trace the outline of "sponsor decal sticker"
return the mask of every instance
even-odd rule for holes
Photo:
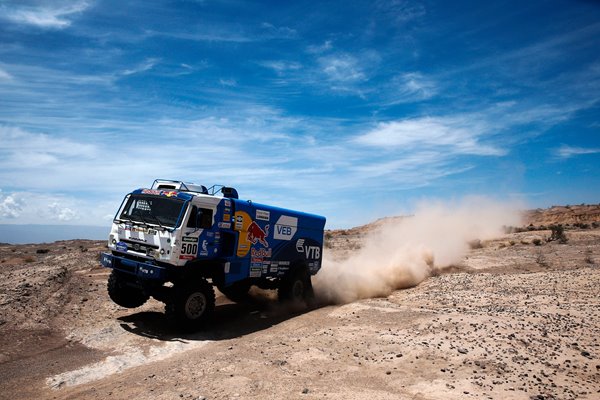
[[[270,219],[270,211],[264,210],[256,210],[256,219],[258,220],[267,221],[267,223]]]
[[[170,190],[170,191],[151,189],[144,189],[143,191],[142,189],[142,194],[159,195],[163,195],[167,197],[172,197],[177,196],[178,192]]]
[[[108,267],[112,266],[112,258],[109,256],[105,254],[102,254],[102,259],[101,264],[106,267]]]
[[[318,260],[321,256],[321,250],[319,246],[313,246],[305,245],[305,240],[303,239],[299,239],[296,243],[296,248],[297,252],[304,254],[307,260],[308,259]]]
[[[118,228],[120,234],[121,233],[125,231],[135,232],[144,233],[151,235],[155,235],[157,234],[157,230],[152,229],[144,227],[134,226],[130,225],[126,225]]]
[[[255,221],[253,221],[248,228],[247,239],[250,242],[254,245],[258,243],[262,244],[266,248],[270,246],[266,239],[269,233],[269,224],[265,225],[264,231]]]
[[[237,215],[235,219],[235,229],[238,230],[242,230],[243,228],[243,224],[244,220],[243,215]]]
[[[281,215],[275,224],[274,238],[278,240],[291,240],[297,231],[298,218],[289,216]]]
[[[193,237],[183,237],[182,240],[181,250],[180,254],[179,259],[183,259],[190,260],[195,258],[198,251],[198,242],[197,244],[198,239]]]
[[[218,225],[219,228],[224,229],[230,229],[231,227],[231,223],[229,222],[219,222]]]
[[[272,254],[272,250],[271,248],[267,249],[262,248],[258,249],[253,247],[252,249],[251,247],[251,264],[254,265],[261,265],[264,263],[264,259],[267,258],[271,258]],[[268,266],[268,261],[267,264]]]
[[[208,242],[207,240],[203,240],[202,242],[200,254],[202,256],[207,256],[208,254],[208,252],[207,248]]]

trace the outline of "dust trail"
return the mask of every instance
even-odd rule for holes
[[[414,216],[387,224],[364,238],[362,247],[345,260],[339,261],[334,260],[326,253],[321,271],[314,278],[315,292],[319,300],[326,302],[345,303],[364,298],[387,296],[394,290],[414,286],[429,276],[434,269],[442,269],[460,261],[469,252],[469,242],[477,239],[485,240],[501,235],[503,225],[520,225],[520,215],[515,204],[505,204],[479,197],[462,200],[459,204],[420,204]]]

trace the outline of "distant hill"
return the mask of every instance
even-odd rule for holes
[[[101,227],[97,226],[65,225],[24,225],[0,224],[0,243],[20,244],[35,243],[49,243],[61,240],[82,239],[103,240],[107,240],[110,230],[110,226]]]
[[[532,225],[537,226],[544,225],[561,224],[565,225],[568,224],[572,225],[578,223],[591,224],[595,222],[600,224],[600,204],[596,205],[577,205],[555,206],[545,209],[539,209],[524,211],[524,217],[525,225]]]

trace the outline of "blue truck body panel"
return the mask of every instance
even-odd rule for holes
[[[226,276],[226,284],[248,277],[252,278],[279,277],[283,275],[293,266],[298,263],[305,263],[312,275],[316,274],[321,267],[322,257],[323,233],[326,218],[320,216],[239,200],[232,200],[232,221],[231,230],[237,233],[235,252],[227,261],[239,263],[239,273],[231,273]]]

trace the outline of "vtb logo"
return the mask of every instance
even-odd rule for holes
[[[303,253],[307,259],[320,259],[321,254],[321,250],[319,246],[311,246],[305,245],[305,239],[298,239],[296,243],[296,249],[299,253]]]

